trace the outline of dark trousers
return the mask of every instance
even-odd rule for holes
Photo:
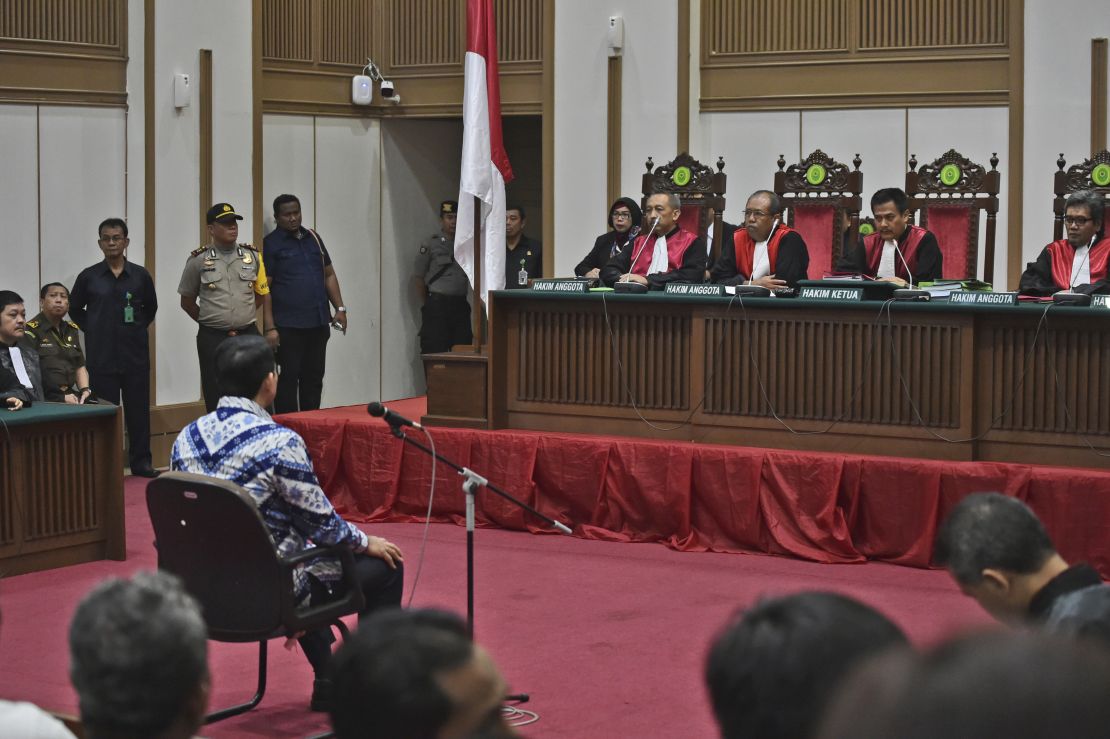
[[[421,353],[448,352],[455,344],[466,344],[472,342],[473,338],[471,327],[471,308],[465,296],[454,296],[431,292],[422,308],[422,324],[420,334]]]
[[[217,351],[220,345],[232,335],[230,331],[212,328],[201,325],[196,338],[201,377],[202,392],[207,413],[216,410],[221,393],[218,385],[215,360]],[[258,329],[254,323],[235,330],[235,335],[258,335]]]
[[[280,342],[277,352],[277,360],[280,370],[274,407],[276,414],[320,409],[327,343],[330,337],[330,327],[326,325],[322,327],[304,329],[278,327]]]
[[[150,446],[150,425],[149,402],[150,394],[149,367],[142,367],[126,372],[113,372],[89,371],[91,389],[97,397],[118,405],[122,402],[128,439],[128,450],[129,466],[133,469],[151,466],[152,460]]]
[[[359,586],[365,596],[365,607],[358,613],[359,623],[379,609],[401,606],[404,576],[403,565],[399,564],[395,570],[390,568],[384,560],[364,554],[355,554],[355,572]],[[331,645],[336,639],[329,626],[308,632],[298,640],[317,677],[325,677],[331,654]],[[343,592],[331,593],[321,582],[310,576],[309,580],[312,587],[310,603],[315,606],[342,597]]]

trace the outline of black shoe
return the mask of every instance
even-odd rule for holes
[[[329,712],[332,700],[333,686],[332,680],[324,678],[318,678],[314,680],[312,694],[310,704],[310,709],[315,712]]]
[[[157,478],[161,473],[153,468],[150,464],[142,466],[131,468],[131,474],[134,475],[146,478]]]

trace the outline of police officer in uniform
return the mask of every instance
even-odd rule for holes
[[[440,207],[440,232],[429,237],[420,246],[416,266],[416,272],[424,298],[420,336],[421,353],[448,352],[453,345],[470,343],[473,337],[471,327],[471,309],[466,297],[471,286],[463,268],[454,260],[454,242],[457,214],[457,202],[444,200]]]
[[[89,384],[89,377],[79,339],[79,328],[76,323],[65,319],[69,306],[69,291],[63,284],[55,282],[43,286],[40,291],[40,313],[25,325],[24,342],[38,352],[45,400],[75,404],[84,403],[92,394]]]
[[[253,246],[238,243],[238,221],[243,219],[229,203],[218,203],[207,211],[207,221],[211,243],[193,251],[187,260],[178,288],[182,309],[199,324],[197,343],[203,395],[207,412],[215,411],[221,393],[216,380],[215,355],[220,344],[229,337],[241,334],[259,334],[256,322],[256,306],[268,300],[268,286],[261,258]]]

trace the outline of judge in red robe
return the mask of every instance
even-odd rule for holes
[[[1090,191],[1080,191],[1069,196],[1065,204],[1065,222],[1067,237],[1044,246],[1036,261],[1029,263],[1019,282],[1019,290],[1023,295],[1048,296],[1064,289],[1091,294],[1110,294],[1110,284],[1107,280],[1107,266],[1110,255],[1110,239],[1103,235],[1104,202],[1099,195]]]
[[[856,246],[849,245],[837,267],[838,271],[856,273],[902,285],[939,280],[942,276],[942,254],[935,236],[930,231],[911,224],[908,197],[900,188],[883,188],[871,197],[871,206],[877,232],[865,237]]]
[[[764,189],[751,194],[746,204],[744,227],[736,229],[731,239],[723,244],[720,257],[711,269],[710,278],[712,282],[726,285],[749,284],[759,285],[773,290],[796,287],[799,280],[807,279],[809,257],[806,244],[798,232],[781,223],[782,213],[781,201],[775,193]]]
[[[620,281],[637,282],[655,290],[661,290],[669,282],[701,283],[708,266],[708,259],[704,240],[678,227],[680,203],[676,195],[665,193],[655,193],[648,198],[645,210],[645,229],[631,244],[610,260],[602,270],[600,276],[604,285],[611,286]]]

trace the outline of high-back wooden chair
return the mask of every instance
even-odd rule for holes
[[[857,153],[853,160],[854,170],[817,149],[800,162],[787,167],[784,155],[780,154],[774,180],[774,191],[781,199],[787,224],[798,231],[806,243],[809,256],[809,277],[816,279],[831,271],[840,258],[843,243],[855,243],[858,237],[862,187],[861,158]],[[848,213],[849,226],[846,236],[842,227],[842,213]]]
[[[708,233],[710,222],[708,211],[711,207],[715,213],[712,219],[714,238],[710,253],[710,263],[715,262],[721,252],[722,216],[725,205],[726,176],[723,172],[725,164],[723,157],[718,157],[715,171],[684,152],[667,164],[655,168],[652,157],[645,162],[646,173],[642,177],[643,198],[641,205],[646,210],[646,199],[653,193],[672,193],[678,196],[681,206],[679,226],[705,239]],[[645,230],[650,227],[650,219],[646,215],[641,229]]]
[[[1105,149],[1097,152],[1080,164],[1074,165],[1065,170],[1066,161],[1062,152],[1057,161],[1058,170],[1055,174],[1054,186],[1055,198],[1053,204],[1054,215],[1053,240],[1058,240],[1064,237],[1064,216],[1066,199],[1068,195],[1081,190],[1090,190],[1102,195],[1108,209],[1110,209],[1110,151]]]
[[[978,277],[979,226],[981,211],[986,213],[983,276],[983,281],[992,282],[994,260],[1000,177],[997,167],[999,160],[996,152],[990,159],[991,170],[970,160],[951,148],[935,160],[918,168],[916,155],[911,154],[905,184],[910,209],[914,212],[919,225],[932,231],[936,237],[943,256],[943,278]]]

